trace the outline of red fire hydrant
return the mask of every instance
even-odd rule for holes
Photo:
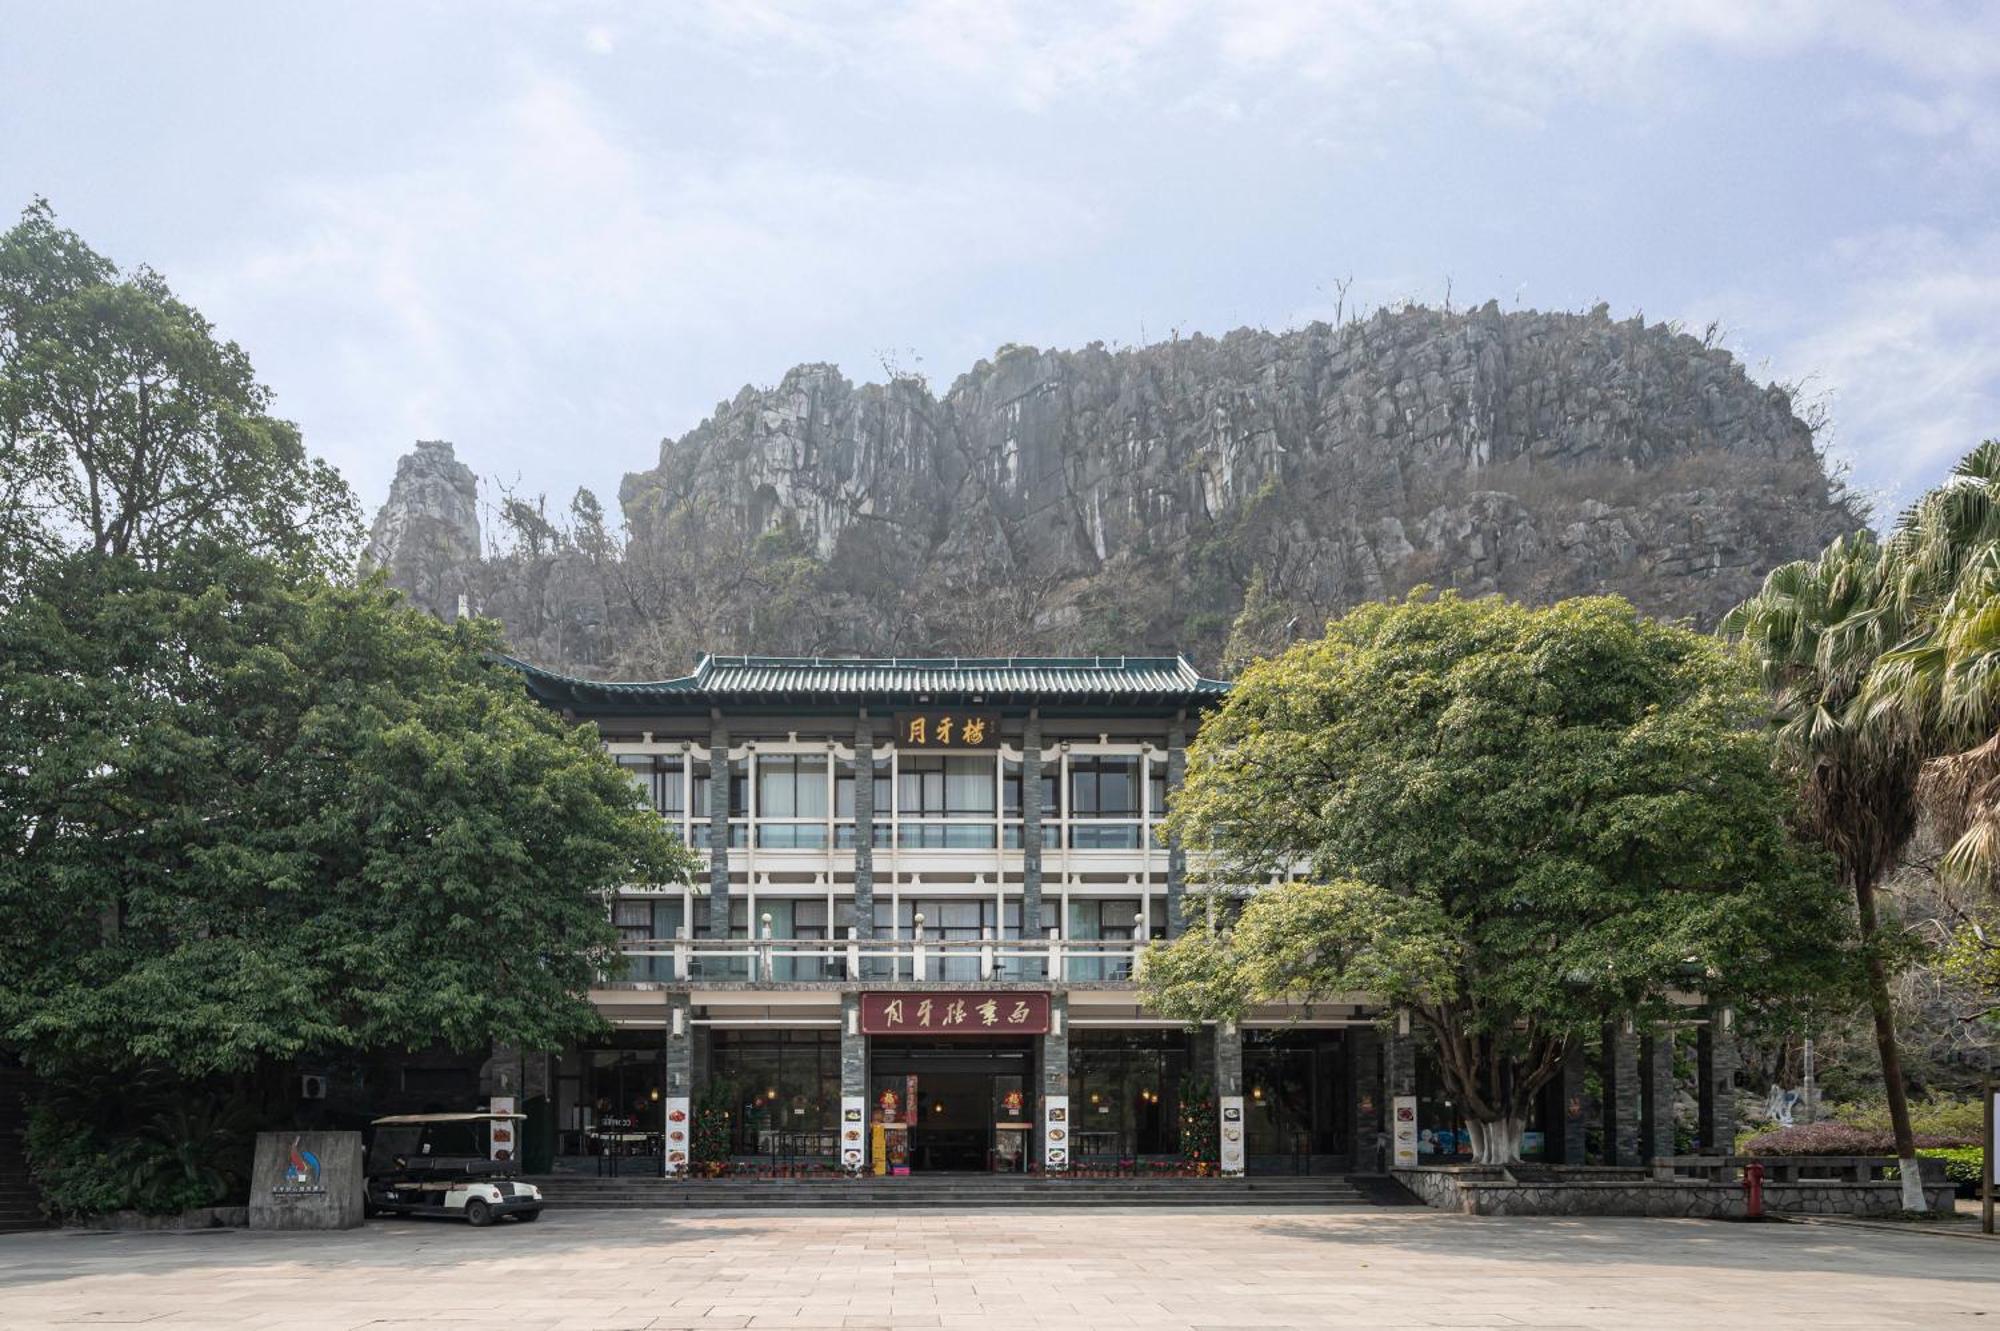
[[[1765,1169],[1761,1163],[1753,1161],[1743,1169],[1743,1185],[1746,1195],[1746,1219],[1755,1221],[1764,1219],[1763,1188]]]

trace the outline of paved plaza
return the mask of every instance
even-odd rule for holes
[[[693,1328],[1372,1327],[1875,1328],[2000,1324],[2000,1244],[1800,1225],[1746,1226],[1694,1221],[1477,1219],[1424,1212],[1129,1211],[765,1213],[550,1212],[538,1225],[479,1230],[443,1222],[374,1222],[359,1232],[293,1235],[221,1231],[187,1234],[44,1233],[0,1237],[0,1328],[101,1325],[305,1328]]]

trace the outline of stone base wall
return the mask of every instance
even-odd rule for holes
[[[135,1211],[119,1211],[91,1217],[81,1222],[81,1227],[92,1230],[127,1231],[179,1231],[245,1227],[248,1223],[248,1208],[244,1206],[222,1206],[195,1209],[168,1215],[150,1215]]]
[[[1464,1214],[1492,1216],[1604,1216],[1745,1219],[1747,1202],[1740,1184],[1690,1180],[1655,1180],[1639,1170],[1626,1171],[1626,1177],[1605,1177],[1612,1171],[1592,1170],[1589,1177],[1559,1181],[1513,1181],[1500,1169],[1432,1167],[1394,1169],[1391,1176],[1431,1207]],[[1901,1213],[1901,1194],[1898,1182],[1853,1182],[1828,1180],[1767,1185],[1764,1190],[1766,1213],[1866,1217],[1894,1216]],[[1934,1209],[1949,1209],[1954,1202],[1950,1184],[1926,1184],[1927,1203]]]

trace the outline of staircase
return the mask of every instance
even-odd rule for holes
[[[27,1116],[25,1098],[28,1088],[28,1075],[25,1070],[4,1056],[0,1056],[0,1233],[45,1227],[48,1223],[41,1210],[39,1195],[30,1180],[23,1142]]]
[[[1390,1180],[1326,1175],[1235,1178],[1051,1178],[1017,1175],[946,1174],[864,1179],[713,1179],[671,1180],[652,1177],[603,1177],[557,1174],[533,1177],[550,1207],[565,1209],[731,1209],[961,1208],[1155,1206],[1307,1207],[1317,1209],[1348,1209],[1419,1204]]]

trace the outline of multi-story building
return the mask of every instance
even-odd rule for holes
[[[1391,1102],[1415,1096],[1428,1154],[1453,1155],[1464,1139],[1410,1038],[1361,994],[1307,1008],[1281,1005],[1195,1030],[1147,1011],[1133,983],[1144,947],[1188,928],[1185,855],[1160,829],[1194,732],[1229,689],[1177,658],[851,660],[707,656],[690,676],[653,683],[589,682],[516,662],[534,698],[574,719],[594,721],[607,747],[706,866],[695,884],[631,885],[613,907],[630,969],[592,992],[615,1035],[555,1059],[547,1089],[560,1155],[651,1154],[669,1174],[688,1167],[692,1118],[703,1103],[727,1109],[731,1155],[743,1161],[870,1169],[1006,1170],[1112,1164],[1141,1169],[1199,1154],[1229,1172],[1374,1170],[1389,1161]],[[1637,1111],[1670,1100],[1671,1043],[1606,1034],[1605,1157],[1662,1122],[1671,1154],[1671,1116]],[[1588,1112],[1581,1059],[1551,1090],[1529,1143],[1553,1159],[1582,1160]],[[1189,1141],[1190,1118],[1213,1140]]]

